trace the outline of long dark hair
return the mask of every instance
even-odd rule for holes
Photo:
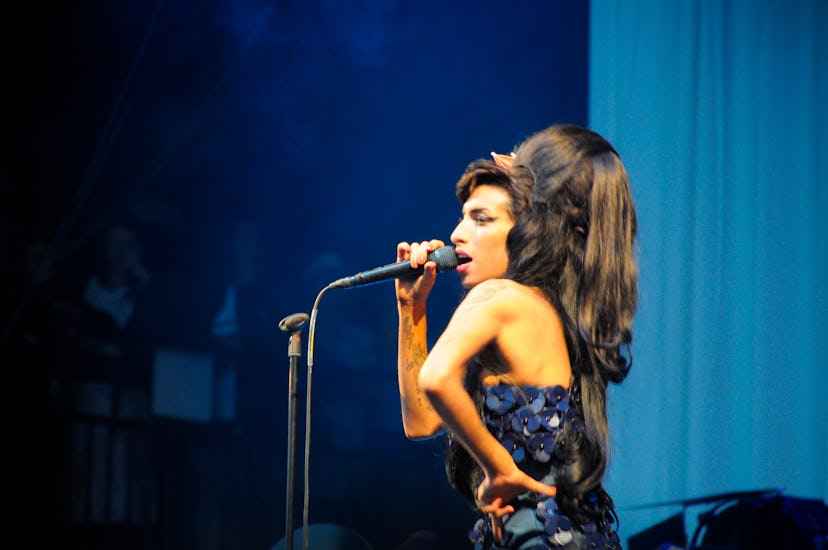
[[[573,520],[584,522],[595,519],[590,513],[596,502],[612,505],[601,483],[609,458],[609,431],[606,409],[606,389],[609,382],[619,383],[625,379],[631,366],[632,323],[638,300],[637,269],[634,253],[637,223],[626,171],[615,149],[599,134],[576,125],[555,125],[533,135],[517,148],[513,168],[505,169],[488,160],[472,162],[457,184],[457,198],[464,203],[476,185],[499,185],[509,193],[515,223],[507,238],[509,265],[505,277],[541,289],[560,315],[564,327],[573,374],[572,392],[576,408],[583,419],[584,432],[569,433],[565,428],[561,434],[573,456],[557,473],[558,505]],[[452,441],[447,456],[447,471],[454,487],[469,498],[482,475],[458,443]],[[468,370],[467,389],[477,385],[478,368]]]

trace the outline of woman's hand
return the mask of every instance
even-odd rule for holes
[[[545,484],[534,479],[516,467],[508,474],[497,475],[493,477],[486,476],[484,480],[478,487],[476,494],[478,505],[481,511],[489,516],[491,520],[493,532],[496,540],[500,541],[502,536],[503,516],[514,513],[515,509],[510,503],[519,495],[528,491],[543,494],[549,496],[556,496],[556,487]]]
[[[436,280],[436,262],[427,260],[428,253],[444,246],[444,242],[437,239],[412,243],[402,242],[397,245],[397,261],[409,261],[413,269],[423,266],[423,274],[417,277],[406,277],[397,279],[395,284],[398,303],[409,305],[424,304]]]

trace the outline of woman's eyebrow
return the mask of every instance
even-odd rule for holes
[[[464,207],[461,211],[466,215],[470,215],[474,213],[485,212],[492,212],[493,210],[489,207],[485,205],[474,204],[469,207]]]

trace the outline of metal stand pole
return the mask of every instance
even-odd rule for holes
[[[279,324],[280,330],[290,333],[288,348],[289,366],[288,409],[288,434],[287,451],[286,496],[285,504],[286,508],[285,526],[286,550],[293,550],[293,519],[295,475],[294,477],[295,463],[296,421],[297,389],[298,363],[301,352],[301,331],[310,317],[304,313],[297,313],[284,318]]]

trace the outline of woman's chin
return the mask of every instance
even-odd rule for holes
[[[466,289],[470,289],[477,285],[480,281],[477,280],[466,275],[461,275],[460,280],[460,285]]]

